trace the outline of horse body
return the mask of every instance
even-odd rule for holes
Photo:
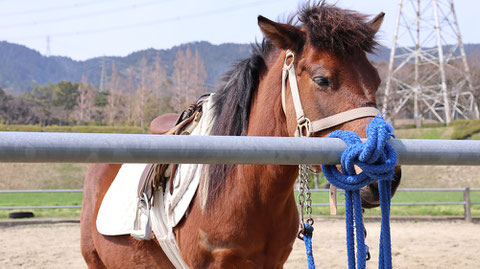
[[[286,24],[276,23],[259,16],[259,25],[269,42],[255,49],[251,58],[238,63],[236,70],[230,73],[225,85],[215,96],[217,109],[216,123],[223,125],[214,127],[214,135],[285,136],[292,136],[298,126],[291,94],[286,93],[285,108],[282,107],[282,67],[285,60],[285,50],[290,49],[296,53],[296,74],[305,114],[314,119],[319,119],[351,109],[375,105],[375,92],[380,82],[378,74],[366,57],[363,43],[353,47],[343,46],[351,52],[348,56],[327,46],[319,47],[312,43],[318,34],[311,33],[315,23],[307,20],[319,14],[308,12],[327,10],[330,17],[339,12],[372,31],[371,37],[361,37],[369,41],[377,31],[383,15],[367,23],[360,15],[322,4],[316,4],[302,11],[305,26],[301,28]],[[263,165],[211,165],[208,176],[203,177],[186,216],[174,229],[177,242],[183,259],[192,268],[282,268],[290,253],[298,231],[299,221],[293,190],[298,171],[297,166]],[[102,199],[121,165],[98,164],[90,166],[85,179],[81,221],[82,253],[90,268],[134,268],[150,267],[173,268],[156,241],[138,241],[129,236],[103,236],[96,231],[95,221]],[[364,137],[368,119],[363,118],[342,124],[334,128],[353,131]],[[379,191],[372,185],[362,191],[364,202],[372,207],[378,205],[378,197],[371,193]],[[333,128],[315,134],[315,136],[326,136]],[[392,192],[398,187],[399,180],[393,185]]]

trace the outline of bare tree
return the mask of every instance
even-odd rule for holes
[[[197,49],[193,55],[188,45],[184,53],[181,48],[178,49],[174,65],[174,71],[172,75],[173,78],[174,88],[173,100],[175,109],[181,109],[193,102],[202,94],[206,92],[205,82],[207,75],[203,61]]]
[[[107,97],[107,104],[105,107],[105,111],[107,118],[107,123],[110,125],[114,125],[117,119],[121,118],[122,112],[125,108],[125,104],[122,102],[123,100],[120,88],[121,84],[121,77],[119,76],[117,68],[115,62],[112,62],[112,71],[108,85],[107,85],[109,93]]]
[[[76,109],[74,112],[74,118],[78,121],[84,122],[92,120],[92,115],[94,114],[95,104],[95,97],[97,93],[95,88],[87,82],[86,76],[82,74],[82,81],[79,85],[78,89],[77,104]]]
[[[196,96],[195,99],[203,94],[205,94],[206,90],[205,82],[207,78],[207,74],[205,68],[204,62],[198,51],[198,49],[196,49],[195,54],[193,60],[193,76],[191,76],[195,79],[192,81],[193,85],[192,86],[194,90],[193,93]]]
[[[178,48],[176,56],[174,63],[174,70],[172,76],[174,86],[173,99],[173,106],[180,110],[184,107],[187,102],[186,98],[187,98],[188,87],[186,78],[188,74],[187,75],[188,70],[187,66],[188,66],[185,56],[185,54],[181,48]]]

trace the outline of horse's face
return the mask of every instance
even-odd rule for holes
[[[349,46],[347,33],[338,33],[330,29],[331,33],[321,33],[328,30],[322,29],[321,20],[314,16],[318,21],[309,17],[304,20],[313,20],[313,22],[308,21],[299,28],[288,24],[277,23],[260,16],[259,25],[267,39],[280,49],[293,51],[296,77],[302,106],[306,117],[312,121],[328,117],[354,108],[376,106],[375,94],[381,81],[376,69],[369,61],[361,43],[373,43],[365,46],[370,51],[374,45],[373,37],[380,27],[385,14],[381,13],[369,22],[363,23],[362,27],[368,30],[359,37],[352,34],[352,43],[359,43],[359,46]],[[288,134],[293,135],[297,126],[297,118],[290,84],[286,83],[286,87],[284,112],[286,116]],[[368,120],[355,120],[315,134],[315,136],[325,136],[335,129],[341,129],[354,131],[365,137],[365,130]],[[336,49],[322,43],[336,43],[343,48]],[[277,62],[280,66],[285,58],[285,53],[281,53]],[[357,21],[351,28],[344,31],[354,31],[355,27],[359,28]],[[318,40],[323,37],[331,40]],[[337,43],[336,39],[345,39]],[[368,40],[367,34],[373,40]],[[291,61],[290,57],[287,62]]]
[[[304,47],[296,67],[297,79],[304,111],[306,116],[313,121],[337,114],[352,109],[362,107],[376,107],[375,94],[381,81],[377,71],[367,59],[365,52],[359,50],[353,54],[343,58],[333,51],[319,50],[307,43]],[[297,124],[291,95],[289,91],[291,87],[287,87],[286,100],[287,122],[289,133],[294,133],[290,131],[295,129]],[[362,136],[366,135],[365,130],[368,120],[362,119],[351,121],[335,128],[354,131],[358,133]],[[327,136],[332,130],[331,128],[312,135],[317,136]]]
[[[273,22],[263,17],[259,16],[259,25],[267,39],[280,49],[293,51],[295,71],[301,101],[305,116],[312,121],[322,119],[352,109],[364,107],[376,107],[376,100],[375,95],[381,81],[376,69],[369,61],[366,54],[375,43],[372,39],[383,21],[384,13],[381,13],[368,22],[361,22],[362,17],[358,17],[360,26],[352,24],[352,29],[346,29],[341,33],[336,33],[333,29],[331,34],[340,36],[326,37],[324,32],[323,37],[331,40],[319,40],[322,34],[323,29],[312,29],[312,27],[322,27],[318,18],[314,16],[313,22],[306,18],[302,27],[296,27],[291,25]],[[366,128],[371,118],[361,118],[312,134],[312,136],[325,136],[334,130],[347,130],[354,131],[362,137],[366,137]],[[293,135],[297,127],[297,116],[290,86],[287,82],[285,97],[284,110],[288,134]],[[375,183],[362,189],[362,198],[364,207],[371,207],[378,206],[379,202],[377,185]],[[392,187],[392,194],[396,190],[400,182],[401,171],[398,167]],[[352,34],[352,40],[348,40],[349,31],[353,31],[355,27],[359,27],[356,31],[365,31],[359,35]],[[276,64],[282,64],[286,54],[281,52]],[[335,49],[336,42],[342,45],[337,39],[344,39],[342,49]],[[330,42],[333,47],[329,47],[324,42]],[[332,30],[332,24],[324,27]],[[351,47],[349,42],[359,44]],[[370,43],[365,45],[360,42]]]

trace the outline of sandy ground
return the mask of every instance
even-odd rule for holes
[[[406,222],[394,221],[392,225],[393,262],[395,268],[479,268],[480,260],[480,224],[471,224],[460,221],[450,221],[434,222],[430,221],[412,222]],[[79,249],[79,224],[51,224],[49,225],[34,225],[0,228],[0,268],[86,268]],[[343,220],[317,220],[315,224],[314,241],[314,252],[317,268],[346,268],[345,232]],[[371,222],[366,224],[368,232],[367,242],[370,247],[373,258],[367,265],[371,268],[377,268],[379,222]],[[285,267],[290,268],[307,268],[303,243],[297,239],[292,253]]]

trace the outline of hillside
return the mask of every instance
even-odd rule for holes
[[[15,95],[28,91],[33,86],[59,82],[63,80],[77,82],[81,80],[82,75],[85,75],[89,83],[98,87],[100,82],[103,57],[94,58],[84,61],[75,61],[67,57],[54,56],[46,57],[35,51],[24,46],[1,41],[0,46],[0,87]],[[139,66],[142,56],[146,58],[151,65],[158,53],[162,64],[166,70],[169,77],[173,71],[173,63],[178,47],[184,49],[188,45],[192,51],[198,50],[205,63],[207,75],[207,84],[212,87],[215,82],[229,67],[236,59],[243,58],[248,55],[250,48],[249,44],[234,44],[230,43],[218,45],[213,45],[207,42],[195,42],[163,50],[148,49],[136,52],[124,57],[104,57],[107,77],[111,72],[112,61],[116,64],[119,74],[125,77],[129,68],[135,68]]]
[[[149,64],[153,64],[155,58],[158,54],[169,77],[173,71],[173,63],[178,47],[184,49],[188,45],[192,51],[198,50],[205,64],[207,75],[207,84],[211,89],[218,79],[229,67],[236,60],[248,56],[250,49],[250,44],[237,44],[229,43],[214,45],[207,42],[194,42],[162,50],[150,49],[134,52],[124,57],[114,57],[108,56],[89,59],[85,61],[76,61],[67,57],[57,56],[46,57],[36,51],[21,45],[0,41],[0,86],[10,93],[17,95],[27,91],[33,86],[59,82],[63,80],[77,82],[81,80],[82,75],[86,75],[87,81],[98,88],[100,82],[102,63],[105,59],[105,69],[107,76],[111,74],[112,61],[116,64],[120,75],[126,77],[129,68],[138,68],[142,57],[146,58]],[[389,60],[390,49],[381,46],[374,54],[368,55],[373,62],[385,62]],[[480,44],[466,44],[465,48],[468,56],[475,57],[480,56]]]

